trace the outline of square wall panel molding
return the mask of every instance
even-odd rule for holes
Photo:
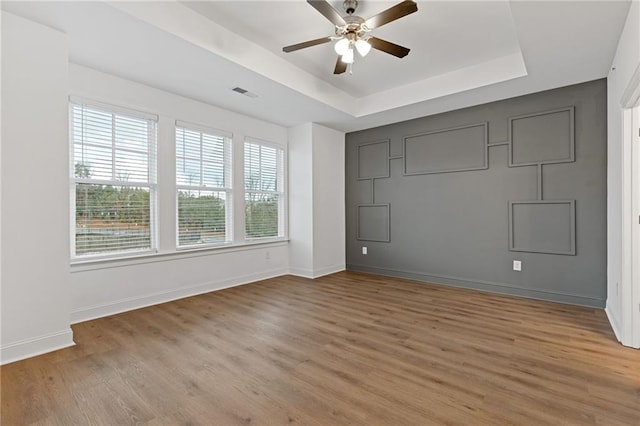
[[[509,228],[508,251],[515,251],[567,255],[576,255],[575,232],[575,200],[542,200],[542,165],[575,162],[575,105],[556,109],[539,111],[508,118],[508,141],[489,142],[489,121],[428,131],[402,137],[402,157],[390,157],[391,139],[362,142],[356,146],[357,181],[371,181],[371,204],[361,204],[357,206],[357,241],[390,242],[390,204],[375,204],[375,179],[390,179],[390,160],[402,159],[402,176],[409,176],[485,170],[489,169],[489,147],[508,145],[508,167],[534,166],[538,168],[538,200],[509,202],[508,224]]]
[[[357,149],[357,175],[359,180],[379,178],[386,178],[390,177],[389,166],[390,148],[389,139],[380,141],[370,142],[359,145]]]
[[[607,223],[607,79],[598,80],[572,85],[347,133],[345,139],[346,264],[349,269],[542,299],[598,307],[606,306],[607,287],[606,249]],[[522,261],[521,272],[513,272],[513,260]],[[362,246],[368,246],[370,256],[361,255]]]
[[[511,251],[567,255],[576,255],[575,212],[575,200],[550,200],[548,201],[515,201],[509,202],[509,250]]]
[[[371,204],[367,205],[357,205],[357,240],[362,241],[390,242],[390,204]]]
[[[404,137],[403,143],[404,161],[403,175],[416,175],[479,170],[488,169],[488,123],[475,124],[434,131]]]
[[[509,166],[511,167],[572,162],[575,161],[575,108],[573,106],[564,108],[513,117],[509,118]]]

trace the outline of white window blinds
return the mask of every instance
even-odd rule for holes
[[[75,257],[102,254],[111,254],[134,250],[150,250],[154,248],[153,217],[155,193],[155,169],[156,117],[134,112],[123,112],[119,109],[73,101],[71,105],[72,179],[73,186],[71,196],[75,213],[74,237],[72,241],[72,252]]]
[[[245,199],[245,239],[284,237],[284,207],[285,203],[284,182],[284,149],[274,145],[255,140],[246,140],[244,146],[244,177]]]
[[[232,189],[231,178],[231,134],[176,121],[176,167],[178,239],[178,247],[196,246],[227,243],[231,241],[231,193]]]

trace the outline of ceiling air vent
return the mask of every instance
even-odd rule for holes
[[[253,98],[257,98],[258,96],[258,95],[240,87],[233,87],[235,88],[231,89],[233,91],[246,96]]]

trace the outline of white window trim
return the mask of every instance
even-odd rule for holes
[[[175,120],[175,127],[182,127],[191,130],[214,135],[226,138],[233,141],[233,133],[225,130],[219,129],[213,127],[195,123],[186,121]]]
[[[157,252],[151,253],[135,252],[135,255],[115,257],[103,258],[82,259],[71,262],[71,273],[84,271],[125,267],[133,265],[145,264],[198,257],[202,257],[264,248],[286,246],[289,241],[288,239],[264,240],[241,243],[236,243],[232,245],[223,245],[203,247],[199,247],[187,250],[178,250],[170,252]]]
[[[100,109],[105,109],[113,113],[126,115],[141,119],[153,121],[157,123],[159,120],[158,114],[142,111],[134,108],[124,107],[79,96],[73,95],[69,97],[69,104],[79,104],[97,108]]]
[[[245,143],[254,143],[273,148],[281,149],[283,153],[282,160],[282,191],[255,191],[261,193],[266,193],[270,192],[280,194],[280,208],[282,213],[278,218],[278,226],[282,231],[282,235],[275,237],[266,237],[248,238],[246,235],[246,226],[244,222],[242,228],[243,241],[247,242],[264,243],[282,241],[288,241],[289,237],[288,220],[288,214],[289,210],[288,201],[288,145],[267,140],[251,136],[245,136],[242,144],[243,150],[243,155],[246,154],[244,150]],[[243,218],[245,210],[244,207],[246,202],[245,197],[246,193],[244,177],[245,163],[244,155],[242,161],[242,168],[243,178],[241,188],[241,197],[243,205]]]
[[[154,167],[154,198],[152,205],[155,210],[151,212],[152,226],[151,235],[154,249],[70,257],[71,272],[116,268],[151,263],[259,249],[266,247],[279,247],[288,245],[288,147],[286,141],[274,142],[242,133],[238,135],[219,129],[219,123],[201,124],[188,120],[181,120],[171,112],[154,111],[147,106],[112,98],[88,95],[83,92],[76,92],[69,96],[69,103],[76,103],[142,119],[149,119],[155,122]],[[230,243],[208,246],[203,245],[181,248],[177,248],[177,217],[171,217],[177,213],[175,166],[175,124],[180,124],[218,134],[228,136],[231,140],[231,150],[232,162],[231,174],[233,185],[231,193],[233,214],[231,220],[232,230]],[[245,139],[278,148],[283,150],[283,187],[284,193],[281,217],[283,236],[245,240],[244,205],[244,145]],[[75,182],[70,179],[69,184],[70,199],[69,212],[73,212],[75,205]],[[73,152],[72,123],[69,116],[69,164],[73,165]],[[70,214],[70,242],[75,243],[75,214]],[[207,186],[206,190],[215,190]],[[126,181],[119,184],[127,185]],[[167,197],[173,201],[168,202]]]
[[[69,208],[70,238],[70,264],[74,264],[107,260],[114,260],[156,254],[158,250],[158,224],[157,203],[158,199],[157,170],[157,158],[159,130],[159,115],[119,106],[108,103],[72,95],[68,99],[69,118],[68,123],[69,165],[69,182],[70,204]],[[72,110],[74,105],[79,105],[91,107],[115,114],[119,114],[135,118],[152,121],[154,125],[149,130],[152,143],[148,146],[149,164],[149,182],[125,182],[117,181],[116,186],[125,186],[148,187],[150,199],[150,249],[136,249],[117,251],[118,252],[76,255],[76,212],[76,184],[81,183],[92,183],[114,185],[114,181],[97,179],[77,179],[74,175],[75,164],[74,159],[73,115]]]
[[[175,248],[176,252],[191,250],[200,250],[210,248],[228,247],[234,245],[233,237],[234,235],[234,206],[233,199],[235,186],[233,176],[234,161],[233,150],[233,133],[228,131],[222,130],[207,126],[179,120],[175,120],[173,132],[174,142],[174,154],[173,159],[175,164],[178,157],[177,152],[177,130],[179,127],[184,129],[221,137],[225,139],[225,156],[230,157],[225,160],[225,167],[230,167],[230,169],[224,171],[226,179],[230,179],[230,185],[226,187],[212,187],[201,185],[185,185],[177,183],[177,169],[174,177],[175,187]],[[179,244],[180,239],[179,232],[179,210],[178,191],[181,190],[220,192],[225,192],[226,196],[225,217],[225,241],[218,243],[205,243],[182,245]]]

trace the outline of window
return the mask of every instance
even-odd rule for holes
[[[70,133],[70,192],[71,262],[124,258],[157,253],[161,246],[163,253],[200,248],[213,248],[278,240],[286,237],[286,145],[248,138],[244,140],[244,159],[233,160],[234,147],[231,133],[181,121],[159,121],[158,116],[89,100],[71,98],[69,107]],[[239,175],[244,161],[244,184],[233,185],[234,173]],[[176,151],[161,149],[158,155],[158,147],[169,146],[174,142]],[[171,217],[170,223],[159,224],[162,219]],[[168,133],[160,128],[166,124],[170,129]]]
[[[285,208],[284,173],[284,149],[276,145],[254,140],[246,139],[244,146],[244,173],[245,205],[245,239],[284,237],[285,220],[284,215]]]
[[[176,122],[176,173],[177,195],[177,226],[178,247],[209,245],[226,243],[232,240],[231,223],[231,135],[221,131],[199,128],[193,125]]]
[[[110,107],[71,101],[71,141],[72,145],[71,178],[72,185],[71,194],[72,205],[75,216],[73,221],[72,256],[76,257],[137,251],[148,251],[155,248],[154,218],[155,200],[155,156],[157,117]]]

